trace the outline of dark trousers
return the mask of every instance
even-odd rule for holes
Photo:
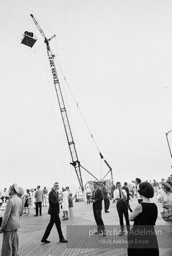
[[[93,208],[94,217],[98,228],[98,232],[104,232],[105,227],[104,229],[104,223],[102,219],[102,210],[101,209],[97,209]]]
[[[116,204],[118,215],[119,215],[119,219],[121,228],[122,231],[124,229],[123,216],[124,215],[127,227],[128,230],[130,225],[129,221],[128,210],[128,206],[126,202],[117,202],[117,206]]]
[[[110,201],[109,198],[104,198],[104,208],[106,212],[108,210],[110,205]]]
[[[42,214],[42,202],[35,202],[36,210],[36,214],[38,217],[38,211],[41,217]]]
[[[59,216],[59,214],[54,214],[50,215],[50,220],[48,224],[42,239],[45,240],[47,239],[50,234],[52,228],[54,224],[55,223],[59,236],[60,240],[64,239],[61,228],[61,222]]]

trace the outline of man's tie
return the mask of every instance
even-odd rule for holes
[[[122,198],[121,191],[119,188],[119,197]]]

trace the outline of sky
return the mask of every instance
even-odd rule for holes
[[[71,159],[53,83],[52,76],[44,40],[29,14],[33,14],[48,39],[55,34],[55,38],[50,41],[51,50],[55,55],[55,61],[70,124],[79,159],[82,165],[99,179],[103,178],[109,169],[99,155],[99,151],[112,168],[114,181],[129,182],[139,177],[143,180],[167,178],[172,172],[171,168],[172,162],[165,133],[172,130],[172,23],[172,2],[167,0],[57,0],[32,0],[28,1],[18,0],[0,0],[0,29],[1,33],[0,50],[0,118],[1,122],[0,133],[0,165],[1,175],[0,188],[7,187],[14,182],[23,187],[30,188],[38,185],[51,187],[55,181],[59,181],[61,187],[69,185],[73,190],[79,190],[79,185],[74,168],[70,165]],[[25,31],[33,32],[37,40],[32,49],[20,43]],[[82,169],[82,176],[84,184],[88,181],[95,179]],[[172,132],[168,132],[168,138],[171,146],[172,140]]]

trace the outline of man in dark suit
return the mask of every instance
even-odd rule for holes
[[[110,203],[109,195],[108,191],[106,187],[106,182],[103,182],[102,193],[103,191],[104,203],[104,207],[105,213],[109,213],[109,209]]]
[[[141,182],[141,179],[140,178],[136,178],[135,180],[136,188],[136,196],[138,200],[138,203],[141,203],[143,200],[140,195],[138,191],[139,190],[139,186]]]
[[[58,191],[59,187],[59,183],[57,182],[55,182],[53,186],[53,188],[49,194],[49,207],[48,214],[50,214],[50,221],[41,240],[41,242],[46,243],[50,243],[49,239],[48,241],[47,239],[49,235],[54,224],[55,223],[59,236],[61,244],[62,243],[67,243],[67,240],[65,240],[63,235],[62,233],[61,226],[61,222],[59,216],[60,211],[59,204],[59,195]]]
[[[101,187],[101,183],[95,183],[95,190],[93,192],[93,196],[92,200],[93,204],[93,210],[94,216],[97,226],[97,232],[94,234],[103,234],[104,237],[105,235],[105,229],[104,224],[102,218],[102,207],[103,193]]]
[[[127,200],[126,201],[128,208],[130,212],[134,212],[133,211],[130,206],[129,202],[130,198],[130,194],[128,186],[128,183],[126,182],[124,182],[124,186],[122,188],[126,191],[127,195]]]

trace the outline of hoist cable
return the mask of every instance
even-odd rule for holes
[[[56,62],[59,68],[65,82],[68,88],[75,103],[83,120],[90,134],[91,138],[93,141],[99,153],[100,158],[101,158],[109,169],[108,173],[105,175],[103,179],[104,179],[110,171],[111,175],[111,179],[113,180],[112,168],[111,167],[108,162],[104,159],[104,157],[100,151],[100,150],[97,144],[89,127],[87,123],[85,117],[84,119],[84,115],[83,115],[78,103],[77,102],[75,99],[75,98],[71,89],[66,78],[60,65],[58,61],[56,59]]]
[[[76,100],[71,89],[65,76],[62,69],[60,64],[59,63],[56,58],[54,58],[54,62],[56,59],[56,62],[58,66],[60,71],[65,83],[66,83],[66,84],[73,99],[76,105],[76,107],[77,107],[82,118],[84,123],[87,128],[88,131],[90,135],[92,140],[93,140],[94,144],[98,151],[101,159],[103,159],[105,164],[111,169],[109,170],[112,170],[108,163],[107,162],[104,158],[101,152],[100,151],[100,150],[97,143],[96,142],[92,133],[90,129],[82,112],[77,101]],[[56,36],[54,34],[54,36],[50,38],[50,40]],[[56,57],[55,54],[53,57]]]
[[[54,58],[54,62],[55,60],[58,66],[62,76],[66,84],[73,99],[76,105],[76,107],[77,107],[82,118],[85,125],[86,126],[91,138],[93,141],[100,155],[101,160],[103,157],[101,153],[97,143],[96,142],[92,133],[90,129],[82,112],[79,106],[79,105],[76,100],[73,93],[65,76],[63,72],[62,68],[60,64],[57,60],[57,58]],[[55,37],[56,43],[57,46],[57,37]],[[49,30],[47,27],[47,31]],[[55,54],[54,57],[56,57]]]
[[[103,155],[101,153],[97,143],[96,142],[92,133],[89,127],[83,114],[80,108],[78,103],[75,98],[73,93],[65,76],[61,67],[58,61],[56,60],[58,66],[65,82],[69,90],[78,110],[80,114],[85,125],[86,126],[91,138],[93,141],[100,155],[101,160],[103,157]]]

